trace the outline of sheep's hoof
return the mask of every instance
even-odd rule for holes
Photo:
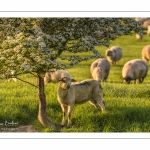
[[[62,128],[63,127],[66,126],[64,124],[60,124]]]
[[[71,126],[71,124],[69,124],[68,123],[67,128],[70,128]]]

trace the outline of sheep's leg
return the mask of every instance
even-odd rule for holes
[[[101,96],[100,95],[96,98],[95,99],[97,102],[103,113],[104,110],[105,112],[105,104]]]
[[[68,106],[61,105],[62,110],[63,114],[61,125],[62,126],[66,125],[65,124],[66,119],[66,115],[68,108]]]
[[[140,78],[139,81],[139,83],[142,83],[144,79],[145,78]]]
[[[136,78],[134,81],[134,85],[136,82]]]
[[[105,112],[105,105],[104,101],[101,101],[101,99],[98,103],[103,113],[104,110]]]
[[[98,108],[99,105],[98,105],[96,101],[92,100],[91,100],[88,102],[96,108]]]
[[[103,113],[104,110],[105,112],[105,104],[103,100],[103,95],[101,87],[101,86],[100,84],[99,89],[97,88],[93,89],[93,94],[92,99],[97,102],[97,103],[101,109]]]
[[[141,83],[143,83],[144,79],[145,78],[142,78]]]
[[[71,119],[72,115],[73,107],[71,104],[69,107],[68,105],[68,125],[67,125],[69,128],[72,124]]]

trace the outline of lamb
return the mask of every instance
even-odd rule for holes
[[[9,78],[8,81],[10,82],[12,80],[16,82],[17,82],[17,78]]]
[[[44,77],[44,82],[45,84],[50,83],[50,82],[55,83],[59,82],[59,78],[60,79],[63,77],[67,77],[71,78],[70,74],[69,73],[69,72],[62,70],[57,70],[53,69],[55,70],[50,70],[47,72],[46,73]]]
[[[146,19],[143,23],[144,28],[145,26],[147,29],[150,24],[150,19],[148,17],[147,20]]]
[[[95,60],[91,65],[90,70],[91,76],[92,74],[93,79],[98,80],[96,81],[101,82],[106,81],[106,80],[108,77],[110,69],[110,64],[107,59],[103,58],[102,58]]]
[[[104,105],[102,89],[100,85],[96,80],[90,79],[85,80],[77,83],[72,84],[70,83],[76,80],[66,77],[64,77],[60,79],[59,85],[57,91],[57,97],[58,101],[60,104],[62,109],[63,115],[62,119],[61,126],[64,126],[65,124],[66,119],[65,119],[67,111],[68,111],[68,122],[67,126],[70,127],[72,123],[71,120],[72,112],[75,104],[77,104],[84,103],[88,101],[96,107],[100,107],[102,111],[102,113],[105,109],[105,105]]]
[[[116,65],[118,61],[122,58],[122,49],[118,46],[112,46],[110,49],[106,50],[106,54],[107,60],[111,63]]]
[[[142,21],[143,22],[149,19],[149,18],[144,17],[146,18],[142,17],[137,18],[139,17],[135,18],[135,21]]]
[[[17,75],[16,78],[14,77],[8,79],[9,82],[12,80],[16,82],[17,82]],[[14,70],[11,70],[11,75],[14,76],[15,72]]]
[[[139,79],[139,83],[141,83],[145,80],[144,79],[147,75],[148,70],[148,66],[146,62],[140,59],[134,59],[132,60],[131,60],[124,64],[126,65],[123,66],[122,73],[122,74],[124,81],[125,82],[129,84],[131,80],[134,80],[134,83],[136,83],[136,79]]]
[[[146,62],[150,61],[150,45],[147,45],[143,47],[142,52],[142,60],[146,61]]]
[[[142,26],[146,28],[144,29],[147,29],[147,35],[150,36],[150,18],[136,18],[134,19],[138,22],[142,22]],[[145,32],[144,34],[140,33],[136,33],[136,39],[138,40],[142,40],[143,39]]]
[[[136,33],[136,39],[138,40],[142,40],[144,35],[142,34],[144,33]]]

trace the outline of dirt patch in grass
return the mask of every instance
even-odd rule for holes
[[[39,132],[31,125],[23,125],[13,128],[1,128],[0,132]]]
[[[34,129],[32,125],[26,125],[24,126],[20,126],[18,127],[18,131],[16,132],[38,132],[38,131]]]

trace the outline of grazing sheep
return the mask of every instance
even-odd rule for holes
[[[142,40],[144,35],[142,34],[144,33],[136,33],[136,39],[138,40]]]
[[[139,79],[139,83],[142,83],[143,82],[145,77],[146,77],[148,70],[148,66],[146,62],[140,59],[134,59],[130,61],[129,61],[124,65],[122,70],[122,74],[124,81],[125,82],[129,84],[131,80],[134,80],[134,83],[136,83],[136,79]]]
[[[107,59],[103,58],[101,58],[96,60],[91,64],[90,71],[90,72],[93,78],[94,79],[100,82],[106,81],[107,77],[108,77],[110,68],[110,64]]]
[[[62,121],[61,125],[64,126],[65,124],[65,119],[67,111],[68,113],[68,125],[66,126],[70,127],[71,125],[71,118],[73,109],[75,104],[82,103],[84,103],[88,101],[94,105],[96,107],[98,107],[99,106],[103,112],[105,109],[105,105],[104,105],[102,89],[100,85],[96,80],[90,79],[84,80],[84,81],[73,84],[70,83],[74,81],[75,80],[67,77],[64,77],[60,79],[59,85],[57,90],[57,94],[58,102],[60,103],[63,113]]]
[[[149,33],[148,28],[148,27],[150,24],[150,18],[135,18],[135,21],[140,22],[143,24],[141,25],[147,29],[147,34],[149,35],[148,31]],[[145,32],[144,34],[140,33],[136,33],[136,39],[138,40],[142,40],[144,36]]]
[[[61,79],[63,77],[67,77],[71,78],[70,74],[66,71],[62,70],[48,70],[50,71],[46,72],[44,79],[44,83],[46,84],[52,82],[52,83],[56,83],[60,81],[58,80]]]
[[[148,27],[150,24],[150,19],[149,18],[143,22],[143,26],[147,28],[148,28]]]
[[[142,59],[147,62],[150,61],[150,45],[147,45],[143,47],[142,52]]]
[[[149,18],[144,17],[146,18],[142,17],[138,17],[140,18],[135,18],[136,21],[142,21],[143,22],[149,19]]]
[[[17,82],[17,78],[11,77],[13,78],[9,78],[8,81],[10,82],[12,80],[16,82]],[[15,73],[15,71],[13,69],[11,72],[12,77]]]
[[[118,46],[112,46],[110,49],[106,50],[106,54],[107,60],[111,63],[116,65],[118,61],[122,58],[122,49]]]
[[[10,82],[12,80],[16,82],[17,82],[17,78],[9,78],[8,81]]]

